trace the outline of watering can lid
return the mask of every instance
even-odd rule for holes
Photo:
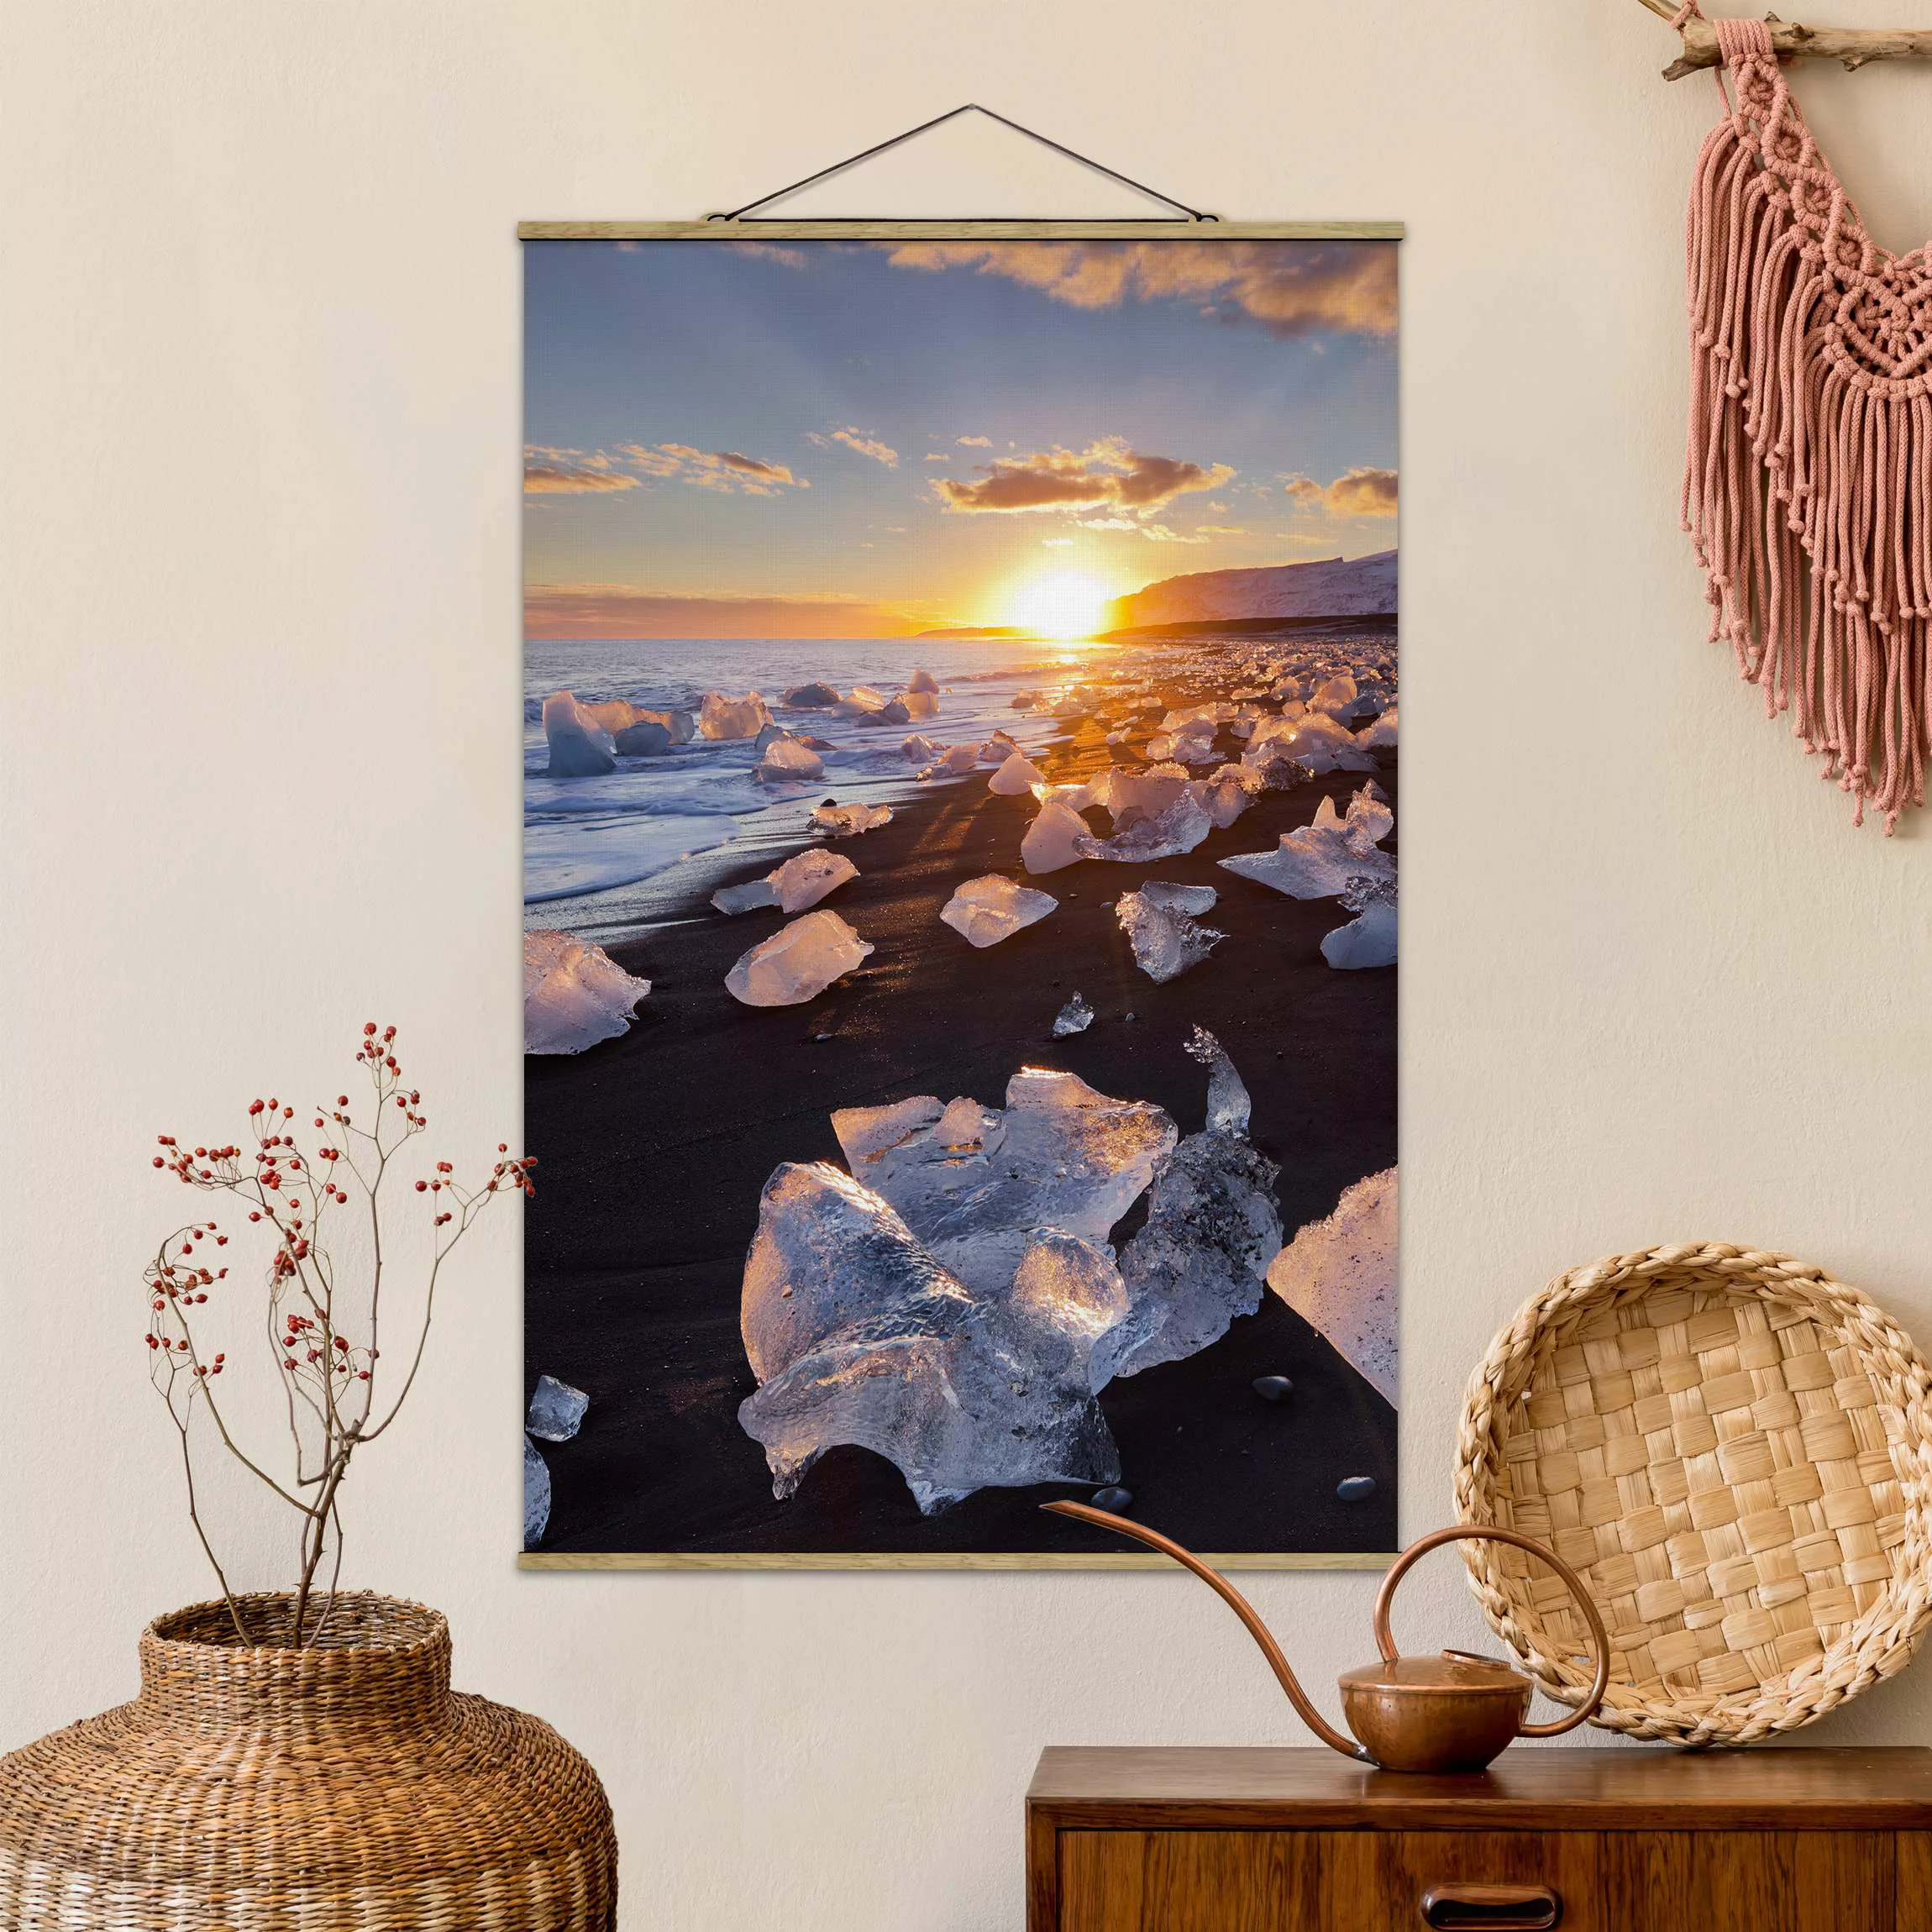
[[[1344,1689],[1362,1688],[1388,1693],[1421,1694],[1445,1693],[1522,1696],[1533,1688],[1530,1679],[1502,1661],[1464,1651],[1446,1650],[1439,1654],[1400,1656],[1358,1667],[1343,1673],[1339,1682]]]

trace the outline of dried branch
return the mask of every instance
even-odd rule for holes
[[[1851,71],[1877,60],[1932,59],[1932,29],[1814,29],[1767,14],[1773,49],[1780,58],[1837,59]],[[1679,58],[1662,71],[1669,81],[1724,64],[1714,24],[1694,14],[1679,27],[1683,46]],[[1679,10],[1667,0],[1639,0],[1640,4],[1668,23],[1676,21]]]

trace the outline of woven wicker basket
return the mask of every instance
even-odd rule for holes
[[[444,1618],[431,1609],[375,1595],[339,1596],[323,1645],[306,1649],[240,1646],[222,1603],[198,1605],[155,1621],[140,1636],[141,1691],[134,1702],[55,1733],[0,1760],[0,1925],[13,1932],[604,1932],[614,1926],[617,1855],[610,1810],[595,1772],[555,1731],[535,1719],[449,1688],[450,1642]],[[251,1628],[270,1630],[290,1599],[266,1595],[243,1600]]]
[[[1932,1440],[1927,1365],[1905,1333],[1860,1292],[1789,1257],[1715,1243],[1675,1245],[1608,1258],[1559,1276],[1519,1312],[1471,1378],[1459,1438],[1454,1494],[1463,1521],[1508,1525],[1546,1541],[1585,1577],[1611,1633],[1613,1674],[1598,1724],[1635,1735],[1684,1745],[1740,1744],[1805,1725],[1904,1666],[1932,1614],[1932,1541],[1927,1516]],[[1471,1544],[1465,1551],[1473,1584],[1491,1625],[1554,1695],[1577,1697],[1590,1677],[1583,1631],[1557,1579],[1511,1548]]]

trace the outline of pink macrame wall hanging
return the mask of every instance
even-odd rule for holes
[[[1755,19],[1716,21],[1726,113],[1705,141],[1696,171],[1686,233],[1692,385],[1683,517],[1706,573],[1714,637],[1731,642],[1742,675],[1762,690],[1768,716],[1789,711],[1795,734],[1856,801],[1855,823],[1870,805],[1891,832],[1905,806],[1923,805],[1932,667],[1932,270],[1926,249],[1894,256],[1872,239],[1793,101],[1767,27]]]

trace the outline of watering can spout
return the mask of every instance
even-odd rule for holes
[[[1137,1541],[1168,1557],[1207,1583],[1235,1613],[1262,1651],[1298,1715],[1325,1745],[1349,1758],[1370,1765],[1375,1762],[1366,1747],[1331,1725],[1307,1695],[1268,1628],[1250,1603],[1227,1579],[1173,1540],[1116,1515],[1068,1499],[1041,1505],[1046,1511],[1110,1530]]]

